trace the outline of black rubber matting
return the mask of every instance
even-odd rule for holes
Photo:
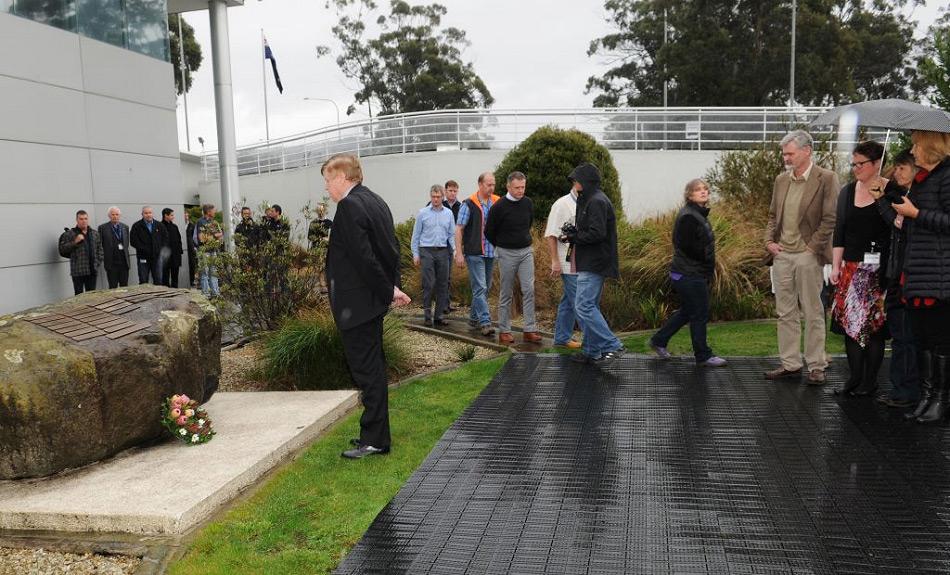
[[[950,573],[950,428],[904,422],[900,410],[886,408],[869,399],[838,400],[830,391],[846,373],[845,363],[834,363],[825,387],[809,387],[798,381],[774,383],[762,379],[762,372],[777,365],[774,359],[731,359],[728,368],[698,369],[689,358],[666,361],[630,355],[603,369],[569,362],[566,356],[517,354],[451,428],[339,567],[337,573],[432,573],[599,574],[640,573],[713,574]]]

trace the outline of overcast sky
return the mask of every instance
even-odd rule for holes
[[[471,44],[463,54],[487,85],[495,99],[494,109],[557,108],[590,107],[593,96],[583,94],[587,78],[607,68],[601,57],[585,55],[590,41],[610,31],[602,0],[441,0],[448,10],[442,25],[464,29]],[[268,65],[266,82],[271,140],[336,124],[337,118],[333,103],[303,100],[307,97],[332,99],[339,106],[341,123],[366,118],[366,107],[347,118],[346,109],[352,102],[357,83],[344,77],[331,57],[317,58],[316,45],[336,46],[330,31],[336,20],[333,10],[324,9],[324,0],[245,0],[245,6],[229,9],[231,60],[237,142],[239,146],[265,141],[261,32],[262,27],[278,64],[284,92],[277,91]],[[205,58],[187,97],[192,152],[202,151],[197,139],[201,135],[207,150],[216,149],[211,43],[207,11],[186,13],[183,19],[194,27]],[[933,20],[945,0],[929,0],[912,14],[919,21],[919,33]],[[182,151],[186,149],[183,107],[179,96],[179,138]],[[388,0],[377,0],[381,6],[388,7]]]

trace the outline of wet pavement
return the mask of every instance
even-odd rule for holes
[[[903,421],[900,410],[888,409],[867,398],[839,400],[830,391],[846,374],[846,364],[836,359],[824,387],[805,386],[801,381],[767,382],[760,375],[775,359],[731,359],[727,368],[702,369],[686,358],[666,362],[642,356],[627,356],[604,368],[571,363],[567,356],[515,354],[494,380],[453,425],[340,566],[337,573],[568,573],[740,573],[745,574],[950,573],[950,429],[946,426],[924,426]]]

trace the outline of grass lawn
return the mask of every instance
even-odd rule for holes
[[[253,496],[201,530],[184,557],[167,571],[171,574],[213,574],[260,573],[275,574],[326,573],[334,569],[431,450],[443,433],[482,390],[506,361],[507,357],[468,363],[453,371],[433,375],[390,392],[390,418],[394,449],[388,456],[374,456],[358,461],[343,460],[340,456],[350,437],[358,437],[361,409],[338,424],[296,460],[278,473]]]
[[[709,345],[717,355],[725,357],[732,356],[776,356],[778,352],[776,326],[774,321],[760,321],[758,322],[739,322],[716,324],[709,324],[707,338]],[[688,325],[679,331],[670,342],[668,348],[673,355],[692,355]],[[630,352],[651,353],[648,343],[651,332],[631,336],[624,339],[624,345]],[[828,331],[826,338],[826,350],[832,354],[844,354],[843,337]]]

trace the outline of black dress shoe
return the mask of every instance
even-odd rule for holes
[[[348,450],[341,453],[342,457],[350,459],[359,459],[371,455],[382,455],[390,453],[390,447],[378,448],[368,445],[361,445],[353,449]]]
[[[424,326],[429,327],[433,327],[433,323],[432,319],[428,318],[425,318],[423,324],[424,322]]]

